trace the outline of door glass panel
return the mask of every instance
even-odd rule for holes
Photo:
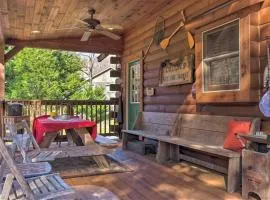
[[[140,65],[138,61],[136,64],[130,67],[130,102],[133,103],[139,103],[140,101]]]

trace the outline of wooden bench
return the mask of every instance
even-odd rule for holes
[[[156,114],[152,113],[142,113],[140,118],[138,118],[136,127],[132,130],[123,130],[124,135],[123,140],[123,147],[125,148],[128,141],[134,139],[134,135],[154,139],[158,141],[158,149],[156,157],[157,161],[162,163],[171,160],[179,161],[184,160],[219,172],[225,175],[226,178],[227,192],[233,192],[239,189],[241,177],[240,174],[240,169],[241,165],[240,162],[241,153],[231,151],[223,148],[224,140],[226,136],[228,122],[232,119],[241,120],[247,120],[252,121],[251,132],[253,133],[260,129],[260,119],[257,118],[222,116],[214,116],[191,114],[179,114],[175,119],[174,123],[171,123],[171,120],[164,120],[165,124],[167,124],[167,132],[162,124],[163,135],[154,131],[152,132],[144,129],[145,125],[150,121],[154,124],[160,124],[152,121],[155,117]]]
[[[170,131],[171,129],[172,131],[173,124],[174,124],[177,117],[177,114],[173,113],[167,113],[147,112],[141,112],[143,113],[139,113],[137,120],[136,120],[134,129],[130,130],[122,130],[123,135],[122,136],[123,145],[122,143],[123,150],[128,148],[128,142],[131,141],[138,139],[138,136],[146,137],[147,138],[157,140],[159,136],[168,136]]]

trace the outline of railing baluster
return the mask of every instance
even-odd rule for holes
[[[45,100],[45,115],[47,115],[47,102]]]
[[[87,103],[86,106],[86,119],[88,120],[89,119],[88,110],[89,105]]]
[[[113,121],[114,129],[113,130],[115,134],[116,132],[116,105],[114,101],[113,108]]]
[[[99,121],[100,125],[99,123],[100,127],[100,133],[102,134],[103,133],[102,130],[102,107],[100,102],[99,105],[99,119],[100,117]]]
[[[93,120],[93,105],[91,101],[90,108],[90,112],[91,120]]]
[[[78,109],[78,102],[76,102],[76,115],[79,116]]]
[[[107,125],[106,127],[107,123],[106,124],[107,120],[107,105],[105,101],[104,106],[104,127],[105,131],[104,129],[105,134],[108,133],[107,130]]]
[[[81,118],[83,119],[84,118],[83,114],[84,108],[83,110],[83,105],[79,106],[81,107]]]

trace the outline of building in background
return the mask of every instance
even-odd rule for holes
[[[110,58],[114,55],[110,55],[100,62],[97,60],[98,54],[80,54],[84,63],[84,68],[82,72],[82,76],[87,80],[88,80],[89,84],[93,85],[93,87],[104,87],[105,91],[105,97],[108,101],[111,98],[115,98],[116,96],[116,92],[114,91],[110,91],[110,84],[114,84],[117,78],[111,77],[110,76],[110,71],[116,69],[116,65],[114,64],[110,64]]]

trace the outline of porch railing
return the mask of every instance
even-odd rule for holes
[[[116,111],[117,101],[111,100],[98,100],[94,101],[86,100],[7,100],[2,103],[3,116],[7,116],[7,105],[10,103],[19,103],[23,104],[23,115],[30,116],[30,123],[37,116],[50,114],[50,112],[55,112],[59,115],[65,114],[69,114],[79,116],[83,119],[92,120],[97,122],[97,130],[99,134],[106,135],[118,135],[118,126],[116,118]]]

